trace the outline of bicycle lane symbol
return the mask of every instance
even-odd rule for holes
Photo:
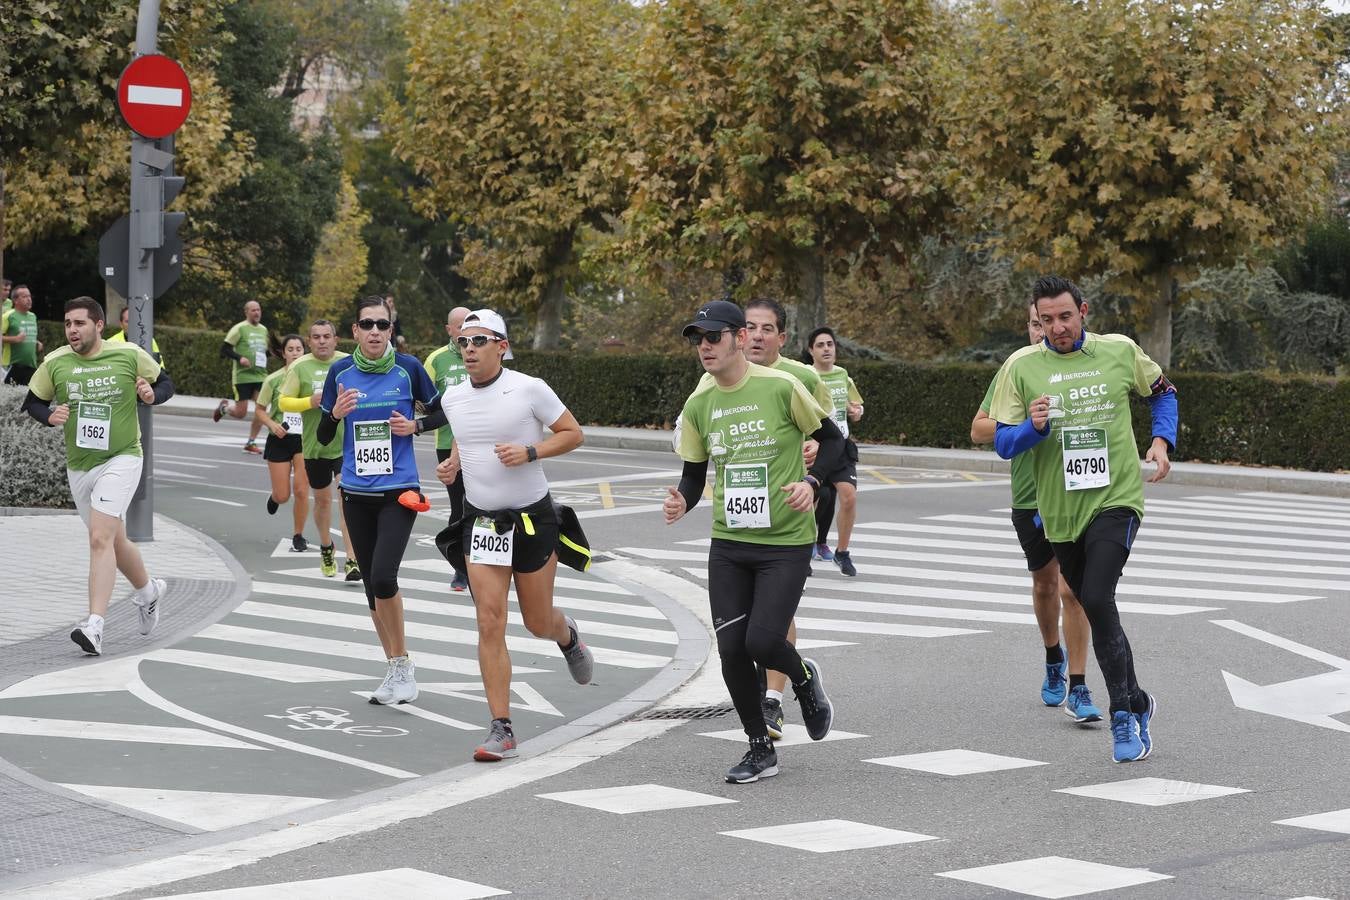
[[[285,715],[266,714],[266,718],[288,721],[287,728],[299,731],[334,731],[349,735],[374,737],[389,736],[407,736],[409,730],[387,725],[358,725],[346,710],[328,707],[297,706],[288,708]]]

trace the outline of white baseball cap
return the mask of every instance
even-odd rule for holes
[[[505,320],[493,310],[484,308],[472,311],[465,318],[461,326],[462,330],[472,327],[485,328],[504,340],[509,340]],[[513,354],[508,344],[507,350],[503,359],[513,359]]]

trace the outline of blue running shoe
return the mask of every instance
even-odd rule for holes
[[[1067,661],[1053,664],[1045,664],[1046,673],[1041,690],[1041,695],[1045,705],[1051,707],[1059,706],[1065,701],[1068,683],[1067,676]]]
[[[1148,752],[1140,739],[1139,720],[1135,714],[1125,710],[1112,713],[1111,728],[1113,739],[1113,760],[1119,763],[1141,760]]]
[[[1151,694],[1145,693],[1149,703],[1148,709],[1143,713],[1138,715],[1139,731],[1140,739],[1145,751],[1140,759],[1146,758],[1150,754],[1152,749],[1151,732],[1150,728],[1151,722],[1159,707],[1156,700]]]
[[[1090,692],[1086,685],[1079,685],[1069,691],[1064,708],[1065,713],[1077,723],[1087,723],[1100,721],[1102,717],[1100,710],[1093,704]]]
[[[828,561],[832,562],[835,555],[827,543],[818,543],[813,546],[813,550],[812,559],[818,561]]]

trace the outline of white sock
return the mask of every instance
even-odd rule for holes
[[[139,599],[147,602],[152,599],[154,588],[153,579],[148,579],[145,585],[134,591],[134,596]]]
[[[105,618],[102,616],[91,614],[88,618],[88,623],[87,628],[92,631],[99,632],[103,630]]]
[[[778,701],[781,705],[783,698],[783,692],[776,690],[766,690],[764,698]]]

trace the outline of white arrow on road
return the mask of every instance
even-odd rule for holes
[[[1350,661],[1233,620],[1212,620],[1214,624],[1333,667],[1334,671],[1265,686],[1254,684],[1226,671],[1222,673],[1233,701],[1237,707],[1350,734],[1350,725],[1332,717],[1350,711]]]

